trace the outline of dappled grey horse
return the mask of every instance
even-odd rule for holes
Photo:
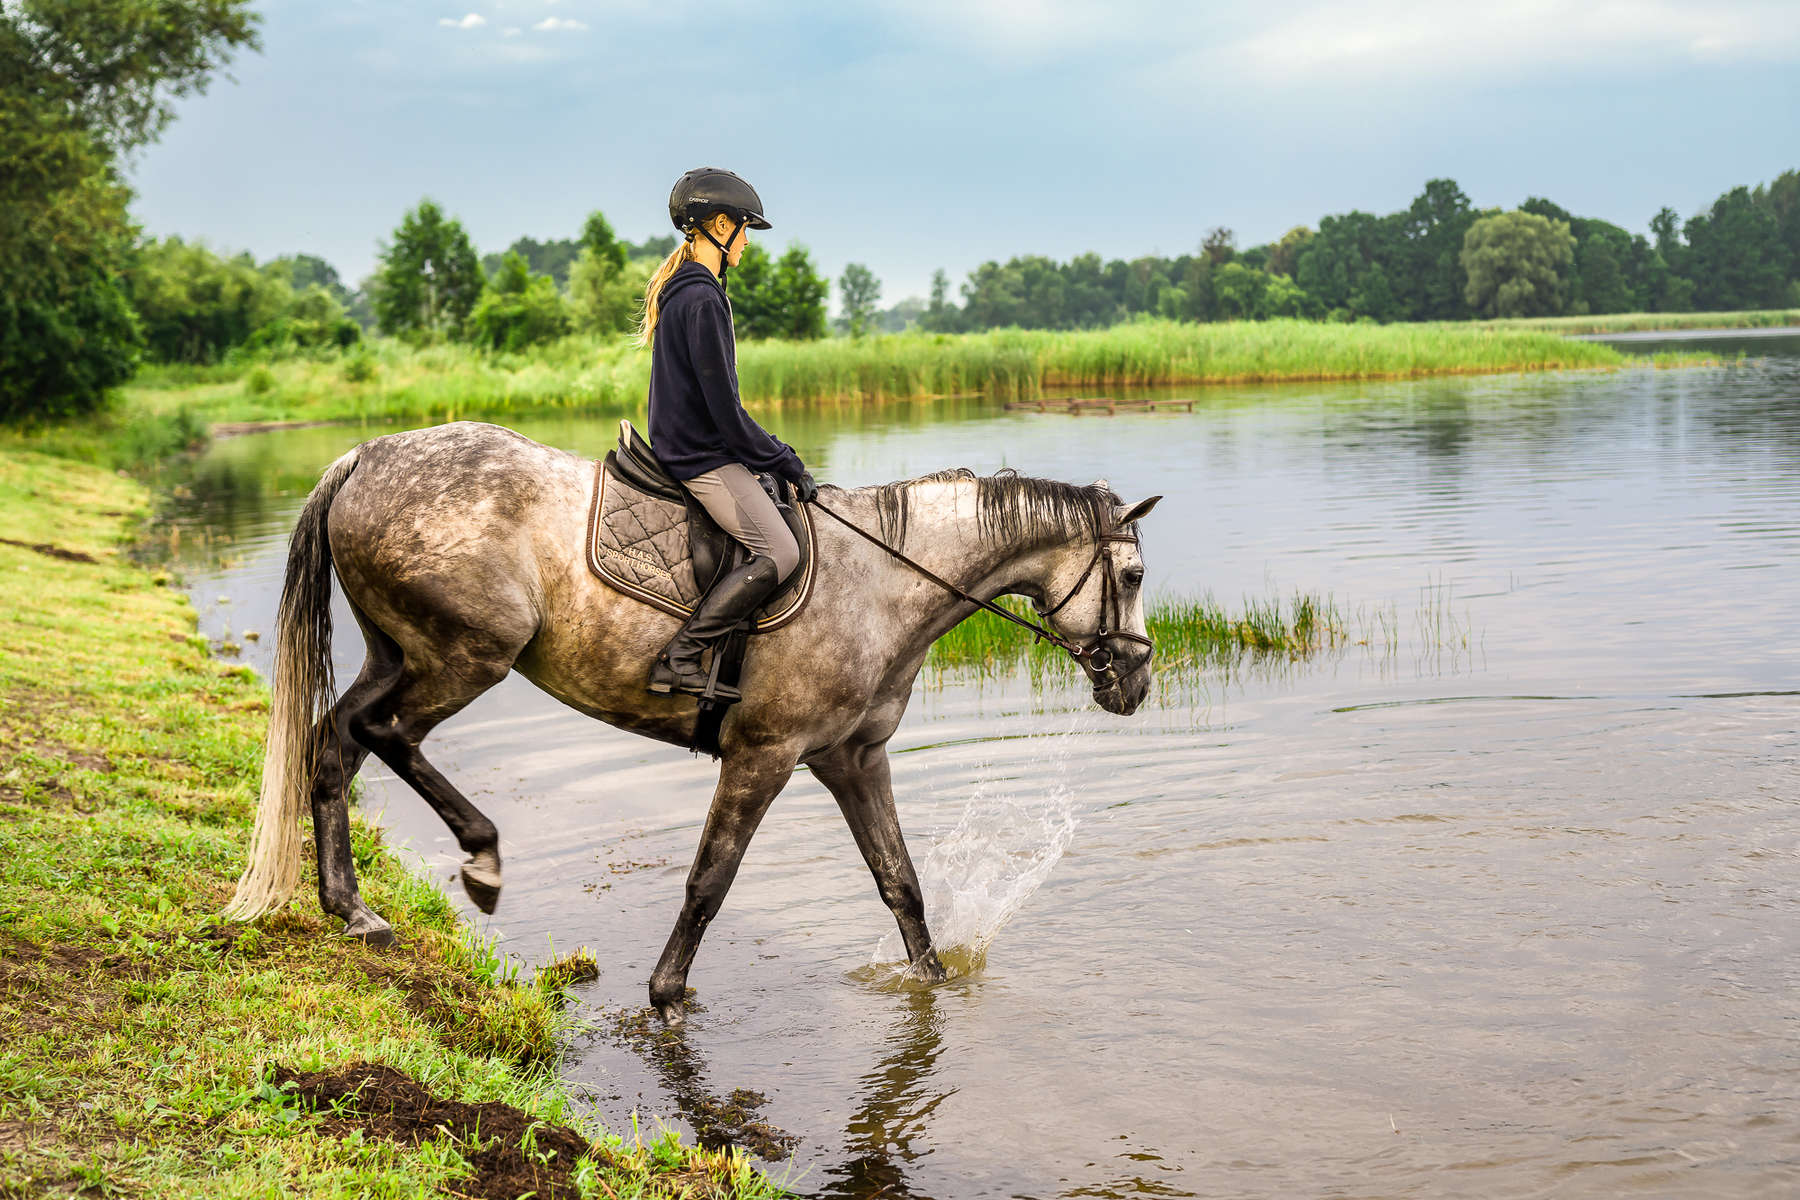
[[[348,837],[347,784],[372,752],[444,819],[467,855],[462,882],[480,908],[492,912],[502,883],[497,829],[420,752],[429,731],[515,670],[570,707],[621,728],[685,747],[694,736],[696,700],[646,692],[649,665],[676,629],[677,619],[612,589],[588,572],[583,536],[596,464],[490,424],[457,423],[384,436],[359,445],[330,466],[307,500],[292,538],[280,608],[270,729],[251,858],[227,913],[245,921],[283,906],[299,885],[302,803],[312,806],[321,904],[354,936],[385,944],[393,932],[360,898]],[[1157,498],[1127,506],[1103,483],[1081,486],[1008,474],[981,477],[955,470],[878,488],[824,489],[819,497],[842,521],[819,521],[814,595],[793,623],[753,638],[742,676],[743,700],[731,709],[721,732],[722,767],[674,930],[649,982],[650,1000],[668,1022],[681,1021],[687,975],[705,929],[720,907],[756,827],[799,763],[805,762],[836,799],[899,929],[916,976],[944,977],[926,927],[922,894],[897,821],[886,750],[932,642],[989,600],[1007,594],[1026,597],[1079,658],[1101,708],[1127,716],[1143,702],[1151,680],[1136,524]],[[350,688],[332,697],[330,587],[334,567],[366,640],[367,660]]]

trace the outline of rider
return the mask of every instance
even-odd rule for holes
[[[649,395],[649,433],[656,457],[723,528],[750,551],[751,559],[718,579],[656,661],[650,676],[650,692],[701,694],[706,684],[701,652],[752,614],[797,567],[800,555],[798,544],[773,500],[756,479],[756,473],[772,473],[792,483],[799,502],[811,501],[819,489],[793,449],[764,430],[743,408],[738,393],[732,310],[724,287],[729,268],[738,264],[747,243],[746,229],[770,229],[755,189],[734,173],[713,167],[689,171],[676,182],[668,201],[671,220],[684,239],[648,280],[638,340],[653,347]]]

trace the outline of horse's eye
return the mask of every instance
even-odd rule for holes
[[[1124,571],[1122,577],[1125,584],[1134,587],[1141,585],[1144,578],[1144,571],[1142,567],[1130,567]]]

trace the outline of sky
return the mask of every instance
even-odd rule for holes
[[[179,100],[175,124],[131,164],[136,216],[149,234],[201,238],[218,250],[322,255],[355,287],[404,213],[428,195],[461,221],[483,254],[523,237],[572,238],[595,208],[631,241],[668,232],[667,189],[690,166],[728,166],[756,186],[774,228],[761,236],[776,251],[797,240],[832,279],[858,261],[883,280],[882,303],[925,293],[937,267],[958,284],[978,264],[1026,253],[1115,257],[1192,252],[1210,227],[1226,225],[1249,247],[1330,213],[1403,209],[1430,178],[1452,177],[1479,207],[1512,207],[1534,194],[1641,233],[1663,205],[1691,216],[1727,189],[1800,167],[1800,0],[1262,0],[1254,4],[1184,0],[649,0],[260,0],[262,51],[240,54],[204,94]]]

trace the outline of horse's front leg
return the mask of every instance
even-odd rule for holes
[[[668,1025],[682,1024],[687,976],[705,930],[718,911],[734,879],[750,841],[772,801],[789,780],[797,760],[790,747],[739,749],[727,754],[687,884],[682,912],[649,982],[650,1001]]]
[[[943,981],[946,973],[932,945],[925,919],[922,892],[897,818],[885,740],[877,743],[844,746],[810,762],[815,774],[834,795],[876,883],[880,895],[896,919],[914,976],[930,981]]]

